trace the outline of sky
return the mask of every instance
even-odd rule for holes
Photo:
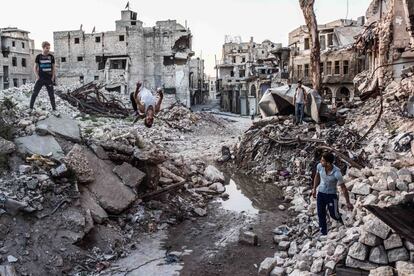
[[[267,39],[287,46],[288,38],[288,33],[304,23],[303,15],[300,9],[298,0],[209,0],[205,1],[187,0],[130,0],[130,8],[138,13],[138,19],[144,22],[144,26],[149,27],[154,25],[157,20],[175,19],[184,26],[186,21],[193,35],[193,50],[196,55],[205,59],[205,72],[209,75],[214,76],[215,56],[221,60],[221,50],[225,35],[240,36],[243,41],[248,41],[253,35],[255,42],[259,43]],[[120,19],[120,11],[125,8],[127,0],[43,0],[39,1],[31,0],[14,0],[1,3],[2,14],[0,18],[0,27],[16,27],[29,31],[31,38],[35,40],[35,46],[40,49],[41,42],[46,40],[51,42],[53,47],[53,31],[78,30],[81,24],[86,32],[90,33],[95,26],[97,32],[115,30],[115,20]],[[371,0],[315,0],[315,11],[319,25],[341,18],[355,19],[364,14]]]

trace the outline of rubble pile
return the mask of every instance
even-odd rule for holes
[[[274,256],[265,259],[259,269],[259,275],[318,275],[322,272],[332,273],[336,270],[346,268],[370,271],[370,275],[410,275],[414,272],[414,241],[409,232],[402,230],[407,214],[413,214],[414,199],[414,141],[413,137],[414,123],[404,110],[405,102],[413,93],[413,76],[408,76],[399,83],[391,82],[383,92],[383,111],[380,113],[381,98],[369,99],[360,106],[347,113],[345,125],[331,127],[309,124],[294,126],[290,117],[273,117],[255,122],[231,152],[236,156],[235,165],[249,173],[259,175],[263,181],[269,181],[282,188],[285,199],[292,203],[287,211],[295,215],[291,223],[277,227],[273,232],[277,250]],[[335,149],[337,164],[343,172],[354,210],[347,212],[344,198],[340,195],[340,211],[344,221],[343,225],[330,219],[328,236],[320,236],[315,201],[311,196],[313,169],[319,161],[318,149],[327,150]],[[376,209],[384,218],[393,217],[394,224],[388,225],[373,214]],[[395,210],[392,216],[387,209]],[[367,131],[374,125],[375,126],[367,135]],[[375,124],[380,114],[380,120]]]
[[[225,193],[223,173],[202,161],[185,159],[170,151],[159,142],[180,138],[180,130],[161,122],[149,130],[140,124],[134,124],[129,120],[89,115],[57,97],[57,106],[62,115],[58,119],[48,112],[48,98],[39,96],[38,100],[43,109],[38,109],[32,114],[28,114],[29,91],[24,88],[2,91],[0,98],[1,108],[1,119],[14,128],[10,135],[0,134],[0,157],[5,156],[5,166],[0,175],[0,260],[9,260],[10,266],[0,268],[16,270],[19,275],[58,275],[64,273],[93,273],[108,268],[111,262],[136,249],[139,236],[144,232],[151,232],[165,229],[185,219],[207,215],[208,200]],[[177,125],[188,124],[188,128],[195,124],[222,124],[219,119],[215,120],[207,115],[198,115],[181,106],[174,106],[168,120]]]

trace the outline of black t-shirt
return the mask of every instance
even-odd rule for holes
[[[55,62],[54,56],[50,54],[46,55],[40,54],[36,56],[36,60],[35,61],[37,65],[38,63],[39,69],[39,78],[42,79],[50,80],[52,77],[53,71],[52,73],[53,65]]]

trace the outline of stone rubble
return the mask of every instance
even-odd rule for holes
[[[384,207],[414,202],[414,164],[412,154],[414,154],[414,142],[402,148],[401,138],[414,129],[414,122],[399,113],[399,104],[394,95],[405,98],[411,91],[401,87],[414,84],[414,77],[412,73],[399,84],[393,83],[384,89],[384,110],[380,121],[364,141],[359,142],[360,138],[375,121],[379,98],[356,102],[354,109],[348,112],[340,125],[333,123],[318,125],[307,123],[301,126],[294,126],[292,116],[277,116],[256,121],[237,144],[230,151],[235,157],[234,164],[248,174],[256,176],[265,182],[273,183],[283,190],[284,198],[291,203],[287,210],[295,214],[288,233],[283,235],[283,226],[273,240],[276,244],[277,254],[281,252],[288,253],[281,266],[287,275],[305,275],[327,271],[334,272],[337,267],[346,267],[371,271],[371,275],[393,275],[394,269],[398,275],[405,275],[406,264],[412,265],[414,253],[412,242],[401,236],[362,206],[369,205]],[[319,162],[321,146],[333,148],[356,163],[352,164],[339,156],[335,164],[342,170],[354,209],[353,211],[346,210],[344,197],[340,195],[340,212],[344,221],[344,225],[334,222],[330,219],[327,237],[319,237],[318,220],[316,214],[316,201],[311,197],[312,177],[312,169]],[[403,90],[405,94],[398,93]],[[409,272],[414,273],[414,269]]]

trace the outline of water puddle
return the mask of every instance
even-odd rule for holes
[[[259,210],[257,209],[253,206],[253,202],[247,197],[246,197],[233,179],[230,179],[229,184],[225,186],[226,188],[226,192],[230,195],[228,199],[226,200],[220,199],[219,202],[221,202],[221,206],[226,210],[228,210],[238,212],[244,212],[248,214],[252,214],[254,215],[259,213]]]
[[[268,211],[272,212],[277,210],[277,206],[281,203],[281,190],[272,183],[264,183],[258,182],[255,178],[241,174],[226,174],[227,184],[225,185],[227,194],[229,194],[229,198],[225,200],[221,198],[217,201],[221,203],[223,209],[252,215],[256,215],[261,212]]]

